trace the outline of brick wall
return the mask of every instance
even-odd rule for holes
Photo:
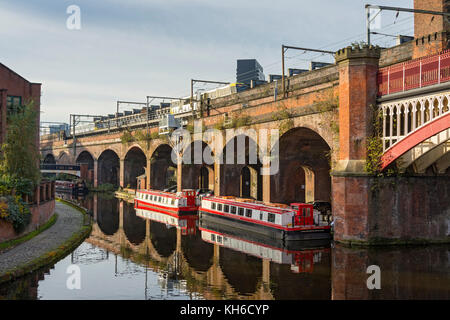
[[[6,132],[6,98],[8,95],[13,96],[20,96],[22,99],[22,105],[33,99],[37,114],[37,126],[39,129],[40,115],[40,107],[41,87],[41,83],[31,83],[21,76],[4,65],[0,63],[0,97],[3,99],[0,99],[0,122],[1,126],[0,133],[0,143],[3,143]],[[39,149],[39,130],[37,130],[36,137],[36,145]]]

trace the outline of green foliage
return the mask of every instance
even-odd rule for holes
[[[4,179],[26,179],[23,181],[31,181],[33,185],[37,185],[41,177],[39,166],[39,153],[36,145],[36,141],[38,132],[37,123],[37,113],[32,102],[24,106],[18,111],[8,115],[7,131],[5,143],[1,146],[0,161],[0,176],[9,177]]]
[[[134,138],[137,141],[141,141],[150,142],[152,139],[151,134],[145,130],[140,130],[135,133]]]
[[[136,140],[130,132],[126,130],[121,136],[120,139],[122,143],[123,144],[127,144],[132,142]]]
[[[5,196],[13,194],[16,194],[21,196],[26,195],[32,195],[34,187],[33,183],[30,179],[22,178],[11,177],[10,175],[4,175],[0,177],[0,196]]]
[[[225,129],[225,121],[223,120],[220,121],[214,124],[214,129],[218,130],[222,130]]]
[[[111,192],[116,190],[116,188],[113,184],[107,183],[106,183],[98,185],[95,189],[94,187],[93,191],[100,192]]]
[[[366,166],[365,168],[368,173],[378,176],[382,176],[381,169],[381,158],[383,153],[382,134],[382,113],[377,110],[376,106],[372,106],[373,112],[373,133],[367,140],[367,153]]]
[[[28,206],[22,199],[20,195],[14,196],[9,195],[0,199],[0,218],[12,224],[15,231],[18,233],[22,232],[25,227],[30,223],[31,219],[31,214],[30,210]]]
[[[158,131],[155,131],[150,134],[151,139],[159,139],[160,137],[160,136]]]
[[[250,116],[248,115],[242,115],[242,113],[241,112],[237,112],[232,115],[231,121],[228,125],[224,126],[228,129],[233,128],[237,128],[245,126],[249,126],[252,124],[252,120]]]
[[[294,122],[292,118],[293,117],[293,113],[289,110],[283,105],[278,108],[278,111],[273,113],[271,118],[275,121],[279,121],[279,130],[281,135],[282,135],[291,129],[294,128]]]

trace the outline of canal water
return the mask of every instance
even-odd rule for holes
[[[89,210],[94,221],[91,235],[73,252],[53,266],[0,286],[0,299],[223,299],[450,299],[450,246],[438,246],[355,249],[339,246],[329,242],[285,246],[284,244],[251,237],[247,234],[240,234],[219,225],[207,224],[194,216],[177,219],[153,212],[133,209],[133,205],[113,197],[95,194],[79,200],[80,204]],[[366,281],[373,275],[366,270],[371,264],[379,267],[381,288],[369,290]],[[74,283],[79,283],[81,288],[70,289]],[[72,281],[79,272],[79,282]]]

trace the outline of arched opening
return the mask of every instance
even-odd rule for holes
[[[320,200],[330,202],[331,196],[331,188],[330,165],[329,159],[330,155],[330,148],[323,138],[311,129],[301,127],[292,129],[288,131],[280,137],[278,144],[279,150],[279,171],[270,177],[271,183],[270,189],[271,193],[271,202],[290,204],[294,202],[311,202],[316,200]]]
[[[146,157],[144,153],[141,149],[137,147],[132,147],[127,153],[125,157],[124,164],[124,186],[129,187],[133,189],[137,189],[137,177],[145,173],[146,161]]]
[[[202,166],[200,169],[199,184],[199,188],[206,189],[214,190],[214,172],[212,168],[208,166]]]
[[[240,197],[246,198],[259,199],[258,189],[258,185],[260,185],[260,181],[257,181],[262,178],[258,174],[258,170],[251,166],[246,166],[241,169],[240,186]]]
[[[98,183],[101,184],[109,183],[115,186],[118,186],[120,182],[119,179],[120,162],[119,157],[114,151],[108,149],[108,150],[103,151],[98,160]]]
[[[58,157],[57,163],[60,164],[71,164],[70,162],[70,158],[68,154],[64,152],[61,152],[59,156]]]
[[[214,188],[214,175],[213,162],[214,160],[212,152],[208,144],[200,140],[195,140],[186,148],[183,154],[182,179],[182,189],[196,189],[201,188],[213,190]]]
[[[82,151],[78,156],[75,163],[81,165],[80,169],[81,171],[81,178],[92,182],[94,179],[94,159],[91,154],[87,151]]]
[[[221,165],[220,181],[220,191],[221,195],[251,198],[258,200],[262,200],[262,177],[261,172],[262,164],[259,158],[257,143],[249,136],[242,134],[236,136],[227,143],[223,150],[223,165]]]
[[[46,164],[56,164],[56,160],[54,156],[52,155],[54,154],[47,154],[43,160],[43,163]]]
[[[169,187],[176,185],[177,177],[176,175],[177,171],[177,167],[175,163],[171,159],[172,148],[166,144],[162,144],[156,148],[152,155],[151,160],[151,166],[150,183],[152,189],[162,190]]]

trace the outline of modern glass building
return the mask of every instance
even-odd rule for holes
[[[263,72],[263,68],[256,59],[238,59],[237,62],[236,78],[236,82],[240,83],[244,83],[250,86],[251,80],[258,81],[265,81],[265,76]]]

